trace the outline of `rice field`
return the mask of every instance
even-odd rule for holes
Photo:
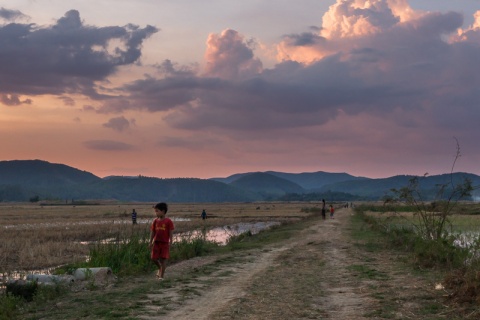
[[[13,272],[45,269],[85,260],[89,252],[88,244],[110,239],[118,239],[136,235],[148,235],[150,224],[154,218],[153,203],[128,203],[101,202],[97,203],[84,203],[77,205],[56,203],[48,204],[14,203],[0,203],[0,274],[9,274]],[[174,220],[176,233],[188,232],[204,227],[210,229],[247,222],[251,223],[275,221],[280,222],[300,219],[311,214],[306,208],[319,207],[320,203],[269,203],[245,203],[169,204],[168,216]],[[131,213],[134,208],[137,213],[137,225],[132,224]],[[200,214],[204,208],[207,213],[207,220],[202,220]]]

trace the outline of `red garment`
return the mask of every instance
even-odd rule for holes
[[[170,258],[169,249],[169,243],[155,242],[154,243],[153,247],[152,245],[151,255],[151,259],[154,260],[164,259],[168,259]]]
[[[154,234],[153,240],[156,242],[167,243],[169,243],[170,231],[174,231],[174,226],[172,221],[168,218],[166,217],[160,220],[157,217],[153,222],[150,229]]]

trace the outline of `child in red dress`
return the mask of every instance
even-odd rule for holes
[[[157,217],[153,222],[150,229],[151,230],[149,246],[151,249],[151,259],[158,268],[158,270],[156,275],[158,279],[163,280],[167,261],[170,257],[170,244],[172,243],[174,226],[172,221],[165,216],[168,210],[168,205],[163,202],[155,205],[154,208],[156,216]]]

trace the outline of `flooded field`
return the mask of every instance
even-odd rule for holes
[[[0,204],[0,274],[8,274],[16,270],[43,270],[65,264],[84,260],[90,250],[88,244],[125,237],[136,234],[144,235],[149,233],[149,227],[154,218],[153,203],[97,203],[77,205],[63,205],[29,204]],[[297,220],[309,215],[307,208],[318,207],[320,203],[235,203],[213,204],[183,204],[171,203],[167,214],[174,222],[177,237],[188,232],[198,232],[203,229],[207,239],[224,244],[230,236],[249,231],[255,233],[264,228],[287,221]],[[134,208],[137,213],[137,224],[132,224],[131,213]],[[207,219],[201,219],[202,210],[207,211]]]
[[[445,231],[454,238],[454,245],[465,248],[472,248],[470,249],[478,248],[478,243],[480,243],[480,215],[477,210],[472,214],[454,214],[450,216],[446,224]],[[412,212],[395,212],[387,213],[369,212],[368,214],[384,220],[384,221],[393,226],[415,230],[414,225],[420,225],[420,223]]]

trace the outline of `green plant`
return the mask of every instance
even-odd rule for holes
[[[213,251],[218,245],[211,241],[206,240],[202,235],[197,235],[195,236],[187,236],[183,237],[172,244],[170,252],[170,261],[173,262],[177,261],[186,260],[198,256],[202,256],[208,253]]]
[[[118,237],[114,243],[98,243],[90,247],[89,260],[82,265],[84,267],[110,267],[115,274],[126,275],[149,270],[151,266],[151,262],[149,256],[149,250],[147,245],[148,241],[148,234],[136,234],[132,233],[131,235],[125,235]]]
[[[11,294],[5,293],[1,294],[0,295],[0,320],[9,320],[18,319],[18,309],[21,305],[23,302],[21,297],[18,297]]]
[[[432,240],[436,240],[444,238],[448,235],[446,227],[450,225],[449,217],[451,216],[453,208],[457,205],[459,201],[468,197],[473,189],[471,181],[467,178],[464,178],[463,182],[455,184],[453,180],[453,172],[455,164],[460,156],[460,147],[457,139],[457,149],[455,159],[452,166],[450,174],[450,182],[436,185],[435,200],[431,202],[427,202],[424,197],[420,188],[421,177],[416,176],[410,179],[408,185],[402,188],[391,190],[395,196],[385,199],[385,204],[401,202],[414,207],[414,214],[418,219],[414,226],[422,237]],[[422,177],[427,177],[427,173]]]

